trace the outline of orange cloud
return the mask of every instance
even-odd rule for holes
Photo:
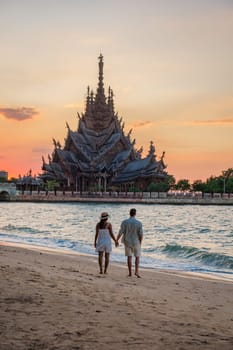
[[[197,120],[192,122],[193,125],[220,125],[233,124],[233,118],[224,118],[220,119],[204,120]]]
[[[150,121],[140,121],[138,122],[137,122],[131,125],[133,128],[141,128],[147,126],[152,125],[152,122]]]
[[[31,119],[36,115],[40,113],[34,108],[32,107],[21,107],[19,108],[0,108],[0,114],[4,116],[7,119],[11,119],[19,121],[28,120],[26,119]]]

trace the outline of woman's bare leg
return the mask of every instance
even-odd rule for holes
[[[103,263],[103,252],[99,252],[99,256],[98,261],[99,262],[100,274],[104,273],[103,272],[103,267],[102,269]]]
[[[110,253],[105,252],[105,265],[104,272],[106,275],[108,267],[109,263],[109,261]]]

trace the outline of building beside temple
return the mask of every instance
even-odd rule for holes
[[[8,172],[4,170],[0,170],[0,180],[4,181],[8,181]]]
[[[41,176],[44,181],[51,180],[56,180],[64,188],[71,188],[77,191],[105,191],[113,189],[128,190],[135,188],[142,190],[146,190],[147,186],[152,182],[160,182],[165,180],[168,175],[165,171],[164,156],[164,152],[159,160],[156,159],[155,146],[151,140],[148,153],[144,159],[142,156],[142,148],[138,149],[135,148],[135,139],[131,140],[132,129],[126,134],[124,131],[124,124],[122,120],[115,111],[114,105],[113,92],[109,86],[107,97],[105,95],[103,73],[103,56],[99,55],[99,73],[97,90],[95,94],[88,86],[87,90],[87,94],[85,110],[81,115],[78,112],[78,126],[76,131],[71,130],[67,122],[67,135],[63,148],[60,142],[53,139],[54,147],[52,155],[48,155],[48,162],[42,157],[43,163],[42,167],[43,173]]]

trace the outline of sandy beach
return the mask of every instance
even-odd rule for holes
[[[0,350],[75,349],[117,350],[132,349],[174,349],[178,350],[199,349],[233,350],[233,283],[222,280],[198,277],[192,275],[156,270],[141,270],[142,278],[127,277],[127,269],[125,265],[111,263],[108,275],[98,275],[97,257],[92,257],[47,250],[42,248],[24,247],[2,244],[0,246],[0,291]]]

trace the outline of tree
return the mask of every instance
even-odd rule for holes
[[[182,179],[178,181],[175,187],[178,190],[183,190],[181,191],[190,190],[191,186],[189,182],[190,181],[186,179]]]
[[[197,180],[193,182],[192,187],[193,191],[198,191],[212,193],[224,193],[224,192],[228,193],[232,193],[233,191],[233,168],[230,168],[221,172],[223,173],[219,176],[212,176],[207,179],[206,182],[202,182],[201,180]]]
[[[140,189],[136,186],[135,185],[131,185],[128,190],[128,192],[140,192]]]
[[[59,183],[55,180],[47,180],[45,185],[45,189],[49,191],[54,191],[52,190],[57,191],[55,190],[59,187]]]
[[[165,180],[165,184],[166,182],[169,186],[169,189],[168,190],[176,188],[175,187],[175,185],[176,181],[174,176],[172,175],[168,175]]]
[[[204,182],[201,181],[203,180],[197,180],[193,182],[192,186],[192,190],[196,192],[205,192],[206,188],[206,183]]]
[[[222,171],[222,176],[223,176],[227,178],[232,178],[233,176],[233,168],[229,168],[226,170]]]
[[[232,193],[233,191],[233,184],[232,186],[233,178],[233,168],[228,168],[227,170],[223,171],[222,172],[222,176],[221,176],[223,184],[223,192]]]
[[[215,177],[211,176],[211,177],[207,179],[206,184],[205,192],[214,193],[222,193],[223,191],[223,186],[221,177]]]
[[[228,193],[233,193],[233,177],[230,177],[226,182],[225,191]]]
[[[169,189],[169,184],[165,182],[161,182],[157,183],[152,182],[148,185],[147,190],[149,192],[167,192]]]

